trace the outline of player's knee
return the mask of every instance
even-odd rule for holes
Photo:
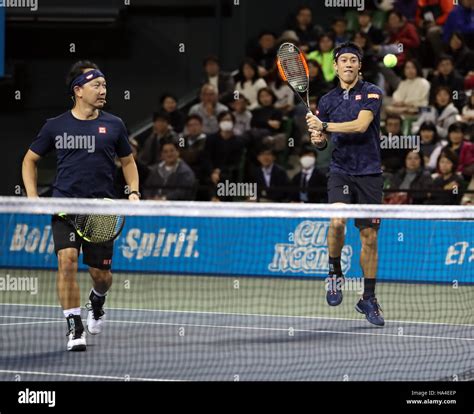
[[[77,251],[74,249],[65,249],[58,252],[58,265],[60,273],[67,276],[72,275],[77,271],[78,259]]]
[[[96,283],[105,284],[107,284],[111,283],[112,275],[110,270],[105,270],[94,268],[89,268],[89,271],[92,277]]]
[[[364,229],[361,233],[361,239],[362,247],[366,249],[375,249],[377,246],[377,231],[374,229],[369,228],[371,229]]]
[[[343,232],[345,228],[346,224],[346,220],[341,218],[334,218],[332,219],[331,220],[331,227],[337,232]]]

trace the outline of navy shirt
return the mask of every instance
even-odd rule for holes
[[[382,91],[376,86],[368,82],[360,80],[347,92],[339,86],[335,88],[322,97],[319,102],[317,115],[322,122],[340,123],[353,121],[357,119],[360,111],[369,109],[375,116],[365,133],[330,133],[334,148],[329,171],[349,175],[361,175],[378,174],[382,172],[381,165],[380,140],[380,110],[382,102]]]
[[[41,156],[55,150],[57,157],[57,173],[53,188],[53,197],[102,198],[115,198],[114,182],[115,168],[115,156],[124,157],[132,153],[126,129],[121,119],[106,112],[100,111],[98,118],[91,120],[78,120],[68,111],[55,118],[48,119],[36,138],[30,146],[30,150]]]

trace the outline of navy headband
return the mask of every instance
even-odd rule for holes
[[[99,77],[103,77],[105,78],[104,74],[99,70],[97,69],[93,69],[93,70],[83,73],[75,78],[72,82],[70,87],[70,91],[73,96],[74,94],[74,87],[77,86],[82,86],[87,83]]]
[[[334,57],[334,60],[337,61],[340,55],[344,54],[345,53],[350,53],[356,55],[359,59],[360,63],[362,61],[362,57],[360,53],[356,48],[350,46],[346,46],[342,48],[341,48]]]

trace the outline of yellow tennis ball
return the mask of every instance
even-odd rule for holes
[[[398,61],[396,56],[393,54],[386,54],[383,60],[384,65],[389,68],[395,67],[396,66]]]

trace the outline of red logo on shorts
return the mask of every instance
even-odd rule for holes
[[[104,259],[103,261],[103,265],[110,265],[112,261],[111,259]]]
[[[380,218],[373,218],[372,220],[372,224],[380,224],[381,220]]]

